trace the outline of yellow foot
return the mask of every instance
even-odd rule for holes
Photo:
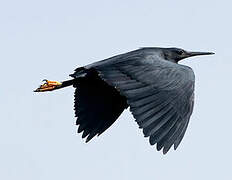
[[[45,81],[44,84],[40,85],[40,87],[33,91],[36,92],[40,92],[51,91],[58,88],[62,85],[62,83],[57,81],[51,81],[44,79],[46,80],[42,80]]]

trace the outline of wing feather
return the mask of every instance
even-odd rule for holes
[[[149,137],[149,141],[151,145],[156,144],[157,151],[163,149],[164,154],[168,152],[170,148],[174,145],[174,150],[178,147],[183,138],[189,123],[189,120],[192,113],[194,101],[194,85],[195,81],[194,74],[191,68],[165,60],[156,54],[153,48],[147,48],[120,55],[86,66],[79,73],[79,68],[71,77],[83,77],[81,74],[88,76],[88,72],[83,72],[86,70],[94,70],[95,74],[93,79],[85,79],[85,83],[82,83],[76,86],[77,88],[75,95],[75,114],[77,118],[76,124],[79,125],[78,131],[84,131],[82,136],[87,137],[86,141],[92,139],[95,135],[99,135],[105,131],[118,117],[124,109],[130,106],[130,109],[140,128],[143,128],[144,137]],[[95,91],[96,87],[100,87],[100,91]],[[87,114],[91,112],[91,116]]]
[[[89,72],[84,72],[88,75],[85,77],[79,78],[74,85],[76,88],[74,96],[74,105],[75,115],[77,118],[76,125],[79,125],[77,132],[79,133],[83,132],[82,138],[86,138],[86,142],[90,141],[93,137],[102,133],[112,125],[120,115],[124,109],[128,107],[127,102],[125,97],[120,95],[118,91],[113,87],[110,86],[98,77],[97,72],[93,70]]]
[[[180,143],[188,126],[189,119],[192,113],[193,103],[194,81],[194,72],[188,67],[170,62],[154,58],[153,64],[149,62],[145,55],[139,59],[137,58],[133,60],[120,62],[121,63],[107,64],[110,66],[100,66],[94,67],[98,72],[100,77],[106,82],[117,89],[121,95],[127,97],[127,102],[130,107],[130,110],[135,118],[140,128],[143,128],[143,132],[146,137],[150,136],[149,141],[151,145],[157,144],[157,150],[161,150],[163,147],[163,154],[167,153],[171,146],[174,144],[174,149],[176,149]],[[112,71],[112,75],[108,75],[111,73]]]

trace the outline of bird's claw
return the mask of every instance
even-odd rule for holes
[[[62,85],[62,83],[57,81],[50,81],[45,79],[41,82],[45,82],[41,85],[40,86],[40,87],[33,91],[36,92],[40,92],[51,91],[55,89],[56,89]]]

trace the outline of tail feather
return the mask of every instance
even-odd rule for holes
[[[69,75],[74,78],[85,77],[87,73],[87,71],[84,67],[80,67],[74,70],[76,71],[72,74]]]

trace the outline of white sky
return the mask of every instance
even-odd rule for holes
[[[213,1],[205,0],[178,1],[174,0],[153,1],[123,0],[74,1],[42,0],[38,1],[20,0],[0,1],[0,60],[1,64],[0,105],[1,112],[0,127],[0,179],[9,180],[52,180],[99,179],[103,180],[156,179],[164,180],[173,179],[185,180],[206,179],[231,179],[232,145],[231,141],[232,131],[231,110],[232,90],[231,79],[232,59],[231,46],[232,38],[231,11],[232,3],[228,0]],[[142,46],[181,47],[187,50],[206,51],[212,51],[217,54],[213,56],[196,57],[186,60],[183,63],[192,67],[196,75],[196,101],[193,115],[185,136],[177,151],[172,150],[165,156],[149,144],[148,139],[144,139],[143,135],[128,110],[124,112],[118,121],[101,136],[92,140],[89,144],[85,144],[79,133],[77,136],[73,107],[73,87],[51,93],[37,94],[32,92],[40,83],[42,79],[60,80],[69,79],[68,75],[77,67],[91,63],[114,55],[132,50]]]

